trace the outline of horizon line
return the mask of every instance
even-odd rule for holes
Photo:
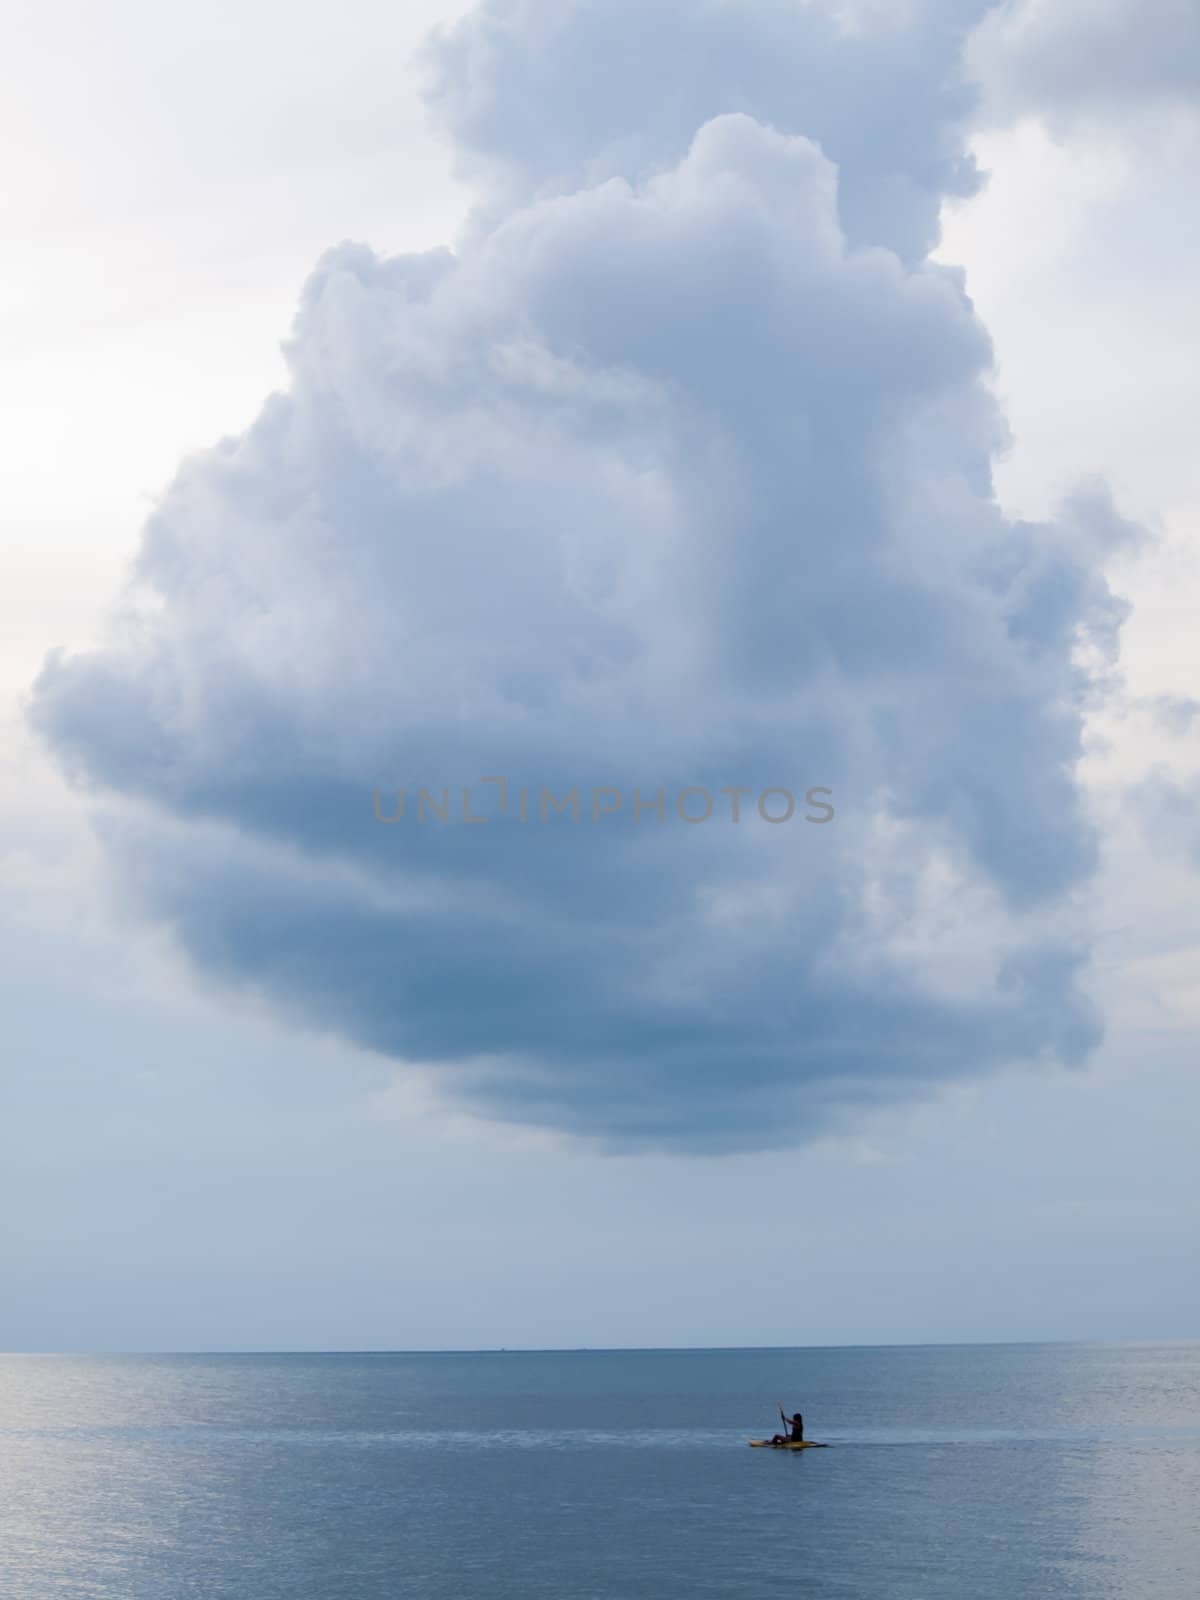
[[[0,1357],[102,1357],[151,1358],[156,1357],[411,1356],[548,1355],[794,1353],[812,1353],[832,1351],[1019,1348],[1036,1348],[1048,1346],[1132,1347],[1200,1344],[1200,1334],[1154,1338],[1070,1338],[895,1341],[802,1345],[698,1345],[534,1346],[358,1347],[322,1348],[313,1346],[244,1348],[220,1347],[197,1349],[0,1349]]]

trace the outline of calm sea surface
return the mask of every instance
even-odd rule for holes
[[[1200,1344],[1122,1346],[1005,1346],[662,1352],[0,1358],[0,1594],[7,1600],[381,1600],[385,1597],[555,1597],[777,1597],[782,1589],[810,1600],[1195,1600],[1200,1594]],[[836,1447],[792,1455],[746,1449],[745,1439],[773,1431],[776,1401],[804,1409],[808,1433]]]

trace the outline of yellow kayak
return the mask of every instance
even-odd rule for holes
[[[801,1450],[811,1448],[826,1448],[824,1444],[814,1441],[790,1441],[779,1443],[769,1440],[760,1439],[747,1441],[751,1447],[770,1448],[781,1450]]]

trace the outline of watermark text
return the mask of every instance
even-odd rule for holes
[[[554,825],[609,824],[622,820],[635,827],[662,825],[672,820],[690,826],[719,822],[738,824],[755,817],[779,827],[797,820],[822,826],[835,818],[831,788],[813,785],[800,796],[787,787],[722,786],[714,790],[694,785],[669,792],[663,785],[652,791],[636,785],[629,790],[605,785],[588,787],[577,785],[565,790],[539,786],[511,784],[506,776],[488,776],[478,779],[478,795],[470,785],[460,788],[420,786],[373,792],[374,820],[387,826],[409,821],[482,826],[501,819],[522,824]]]

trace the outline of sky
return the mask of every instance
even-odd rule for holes
[[[0,875],[3,1008],[0,1348],[233,1349],[865,1343],[1200,1336],[1197,1043],[1200,1026],[1196,403],[1200,24],[1183,3],[984,2],[485,0],[479,5],[213,6],[183,23],[145,5],[21,7],[0,101],[17,162],[4,213]],[[418,787],[453,795],[453,824],[416,815]],[[537,810],[541,791],[581,794],[581,820]],[[755,803],[769,789],[801,801],[785,824]],[[634,788],[665,806],[636,822]]]

